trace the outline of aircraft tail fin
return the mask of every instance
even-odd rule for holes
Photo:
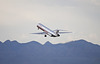
[[[59,32],[59,30],[57,30],[56,33],[57,35]]]

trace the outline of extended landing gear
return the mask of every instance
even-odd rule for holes
[[[44,35],[44,37],[47,37],[47,35]]]

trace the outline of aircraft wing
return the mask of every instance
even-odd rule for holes
[[[71,33],[73,32],[63,32],[61,31],[66,31],[68,30],[57,29],[52,31],[58,32],[56,31],[58,31],[59,34]]]
[[[47,34],[44,32],[39,32],[37,33],[30,33],[33,34]]]
[[[56,30],[62,31],[66,31],[68,30],[57,29],[52,31],[58,31]]]
[[[71,33],[73,32],[59,32],[59,34]]]

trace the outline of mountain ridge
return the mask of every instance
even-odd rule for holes
[[[72,41],[65,43],[52,44],[52,43],[48,41],[43,45],[36,41],[31,41],[27,43],[20,43],[15,40],[15,41],[6,40],[5,42],[0,43],[0,64],[100,64],[100,46],[84,40],[80,40]]]
[[[51,45],[49,44],[53,45],[57,45],[55,44],[54,44],[48,41],[43,44],[42,44],[37,41],[30,41],[25,43],[21,43],[15,40],[11,41],[9,40],[7,40],[3,42],[1,40],[0,43],[12,43],[12,42],[21,44],[34,43],[44,45]],[[83,39],[78,40],[72,41],[71,41],[63,43],[56,43],[59,44],[66,44],[73,43],[74,41],[75,45],[78,41],[82,41],[80,42],[83,43],[81,42],[86,43],[84,42],[88,43],[93,44],[93,43],[87,41]],[[99,44],[94,44],[95,45],[96,45],[100,46]]]

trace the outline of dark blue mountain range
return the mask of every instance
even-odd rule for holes
[[[84,41],[86,40],[81,40],[73,41],[62,44],[61,43],[59,44],[53,44],[48,41],[43,45],[35,41],[33,41],[26,43],[20,43],[16,41],[14,41],[6,40],[6,41],[2,43],[1,41],[0,44],[0,64],[100,64],[100,46],[95,44],[93,44],[90,42]]]

